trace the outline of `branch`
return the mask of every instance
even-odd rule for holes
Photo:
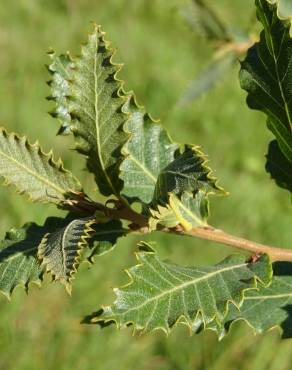
[[[168,232],[174,232],[178,234],[187,235],[193,237],[198,237],[198,238],[216,242],[222,244],[257,254],[261,254],[265,253],[268,254],[273,262],[278,261],[292,261],[292,250],[269,246],[248,240],[232,235],[227,233],[222,230],[214,228],[210,226],[205,228],[195,228],[189,231],[184,231],[180,226],[180,230],[168,230]]]
[[[180,224],[174,228],[167,228],[158,224],[157,226],[157,230],[162,232],[173,233],[181,235],[187,235],[193,237],[197,237],[201,239],[212,241],[250,252],[256,255],[265,253],[268,254],[273,262],[278,261],[292,261],[292,250],[268,246],[232,235],[211,226],[194,228],[189,231],[184,230]],[[94,214],[95,211],[100,211],[107,217],[111,219],[122,219],[131,222],[129,226],[131,231],[145,234],[150,232],[148,225],[148,220],[145,216],[138,213],[132,209],[124,202],[120,200],[111,200],[105,205],[81,197],[77,200],[66,201],[69,206],[75,208],[76,210],[88,212]],[[113,204],[113,208],[108,207],[107,204]]]

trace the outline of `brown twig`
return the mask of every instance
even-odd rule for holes
[[[187,231],[180,225],[174,228],[168,228],[158,224],[157,229],[159,231],[178,234],[185,235],[215,242],[250,252],[254,255],[257,255],[265,253],[269,255],[272,261],[292,261],[292,250],[268,246],[232,235],[211,226],[203,227],[196,227],[189,231]],[[117,200],[112,200],[106,204],[113,204],[112,208],[97,202],[80,197],[78,201],[73,200],[70,205],[80,210],[89,212],[93,214],[96,211],[102,212],[107,217],[111,219],[122,219],[130,222],[129,229],[134,232],[142,233],[144,234],[151,231],[148,226],[148,219],[143,215],[136,212],[127,204]]]
[[[174,231],[177,233],[211,241],[227,245],[232,247],[250,252],[254,254],[261,254],[265,253],[269,255],[272,261],[292,261],[292,250],[269,246],[245,239],[229,234],[221,230],[212,227],[208,227],[204,228],[199,227],[188,231],[182,229]]]

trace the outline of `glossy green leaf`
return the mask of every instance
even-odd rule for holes
[[[79,182],[69,171],[65,170],[61,160],[55,162],[53,158],[52,152],[47,154],[42,151],[38,143],[30,144],[25,137],[20,137],[13,133],[8,134],[4,129],[0,129],[0,174],[5,180],[5,184],[10,185],[14,185],[19,193],[25,194],[33,201],[59,203],[70,197],[70,192],[77,192],[81,191],[81,186]]]
[[[224,194],[223,189],[218,186],[216,182],[216,178],[212,176],[211,170],[206,164],[206,158],[201,151],[197,147],[185,146],[184,150],[181,154],[178,150],[175,154],[175,159],[167,166],[162,170],[158,177],[153,198],[149,212],[151,216],[150,221],[150,228],[154,227],[158,222],[163,225],[169,224],[174,225],[180,223],[187,231],[194,227],[203,227],[207,225],[208,209],[208,195],[213,193],[218,194]],[[166,208],[169,211],[166,213],[161,206]]]
[[[123,111],[123,107],[126,101],[126,97],[122,89],[122,83],[116,76],[121,66],[112,62],[113,52],[110,48],[108,43],[104,39],[104,34],[99,27],[95,26],[94,31],[89,35],[88,42],[82,46],[81,56],[75,60],[75,65],[70,86],[70,113],[74,120],[71,127],[76,140],[76,149],[81,153],[87,156],[87,167],[94,175],[100,191],[104,196],[114,195],[118,196],[122,186],[122,182],[119,178],[119,167],[123,157],[121,153],[121,148],[126,141],[128,136],[123,130],[123,126],[128,116]]]
[[[289,162],[280,149],[277,140],[272,140],[269,145],[266,164],[266,170],[276,182],[278,186],[279,186],[292,192],[292,162]]]
[[[207,161],[205,156],[198,147],[185,146],[184,150],[181,154],[178,150],[175,154],[175,159],[162,170],[159,174],[155,188],[154,201],[163,203],[167,202],[168,194],[172,193],[180,197],[184,192],[195,193],[200,190],[204,191],[205,194],[220,193],[224,191],[216,185],[217,179],[212,176],[211,169],[206,164]]]
[[[264,284],[268,284],[271,277],[271,266],[267,256],[263,256],[256,263],[247,263],[242,256],[231,256],[215,266],[201,267],[183,267],[170,263],[161,261],[148,244],[143,243],[139,246],[142,250],[137,256],[139,264],[131,268],[127,272],[131,280],[127,285],[114,290],[117,297],[113,305],[104,307],[102,316],[92,317],[90,321],[95,322],[101,320],[105,323],[115,321],[119,327],[125,327],[132,323],[134,330],[145,332],[161,329],[167,333],[178,322],[184,322],[191,328],[197,317],[201,317],[206,325],[214,320],[219,326],[226,314],[229,302],[238,307],[242,304],[244,291],[258,287],[256,282],[260,281]]]
[[[124,127],[125,131],[129,133],[130,137],[129,141],[123,146],[123,153],[126,158],[122,163],[120,168],[121,172],[120,176],[124,183],[122,194],[131,201],[141,201],[147,204],[152,200],[158,176],[162,169],[170,163],[174,158],[174,152],[178,149],[178,145],[172,142],[166,130],[158,123],[153,121],[143,108],[137,107],[136,103],[132,97],[128,102],[125,108],[130,115]]]
[[[91,225],[95,222],[95,218],[86,218],[82,219],[75,219],[70,221],[66,225],[46,234],[43,238],[38,248],[38,257],[42,262],[42,266],[46,266],[46,271],[51,273],[55,280],[59,280],[64,284],[69,292],[71,291],[71,281],[75,272],[80,262],[80,255],[81,249],[87,246],[88,244],[87,240],[93,231]]]
[[[292,162],[292,67],[291,58],[292,60],[292,40],[289,34],[289,28],[286,22],[279,19],[277,15],[277,8],[268,4],[265,0],[256,0],[257,12],[258,18],[264,27],[264,29],[261,33],[259,42],[254,45],[248,52],[246,59],[242,62],[240,74],[240,80],[242,88],[248,92],[247,101],[250,108],[263,111],[268,117],[267,122],[268,128],[272,131],[276,138],[283,153],[290,162]]]

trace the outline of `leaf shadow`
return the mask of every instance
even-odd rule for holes
[[[7,260],[17,256],[18,255],[25,256],[28,258],[34,257],[33,258],[37,259],[37,249],[43,237],[46,233],[54,230],[62,224],[63,219],[56,217],[49,217],[45,222],[44,226],[40,226],[34,223],[25,224],[22,228],[18,229],[13,229],[6,233],[5,239],[1,242],[0,257],[0,263],[3,263]]]
[[[82,319],[80,323],[82,324],[86,324],[90,325],[94,324],[99,326],[102,329],[107,327],[111,325],[116,322],[113,320],[109,320],[107,321],[103,320],[102,315],[104,314],[104,310],[103,309],[99,309],[99,310],[92,313],[86,316]]]

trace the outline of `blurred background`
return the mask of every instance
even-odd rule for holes
[[[264,170],[264,158],[271,135],[266,128],[264,115],[248,109],[245,103],[245,92],[240,89],[238,78],[239,63],[234,63],[234,54],[224,68],[217,63],[226,50],[214,48],[223,42],[199,33],[193,13],[193,0],[49,0],[1,0],[0,17],[0,123],[11,131],[27,135],[32,142],[38,138],[47,152],[52,147],[56,155],[63,158],[67,167],[80,176],[92,196],[98,197],[92,178],[84,172],[84,158],[72,151],[73,144],[71,138],[57,137],[58,123],[46,113],[53,107],[45,98],[50,93],[45,81],[50,78],[44,65],[49,62],[45,52],[52,46],[59,53],[69,50],[74,54],[79,52],[79,44],[85,40],[92,20],[101,24],[113,46],[118,48],[115,60],[126,63],[120,75],[126,82],[126,89],[134,89],[138,99],[155,118],[159,117],[175,141],[198,143],[210,158],[210,165],[221,180],[221,184],[231,195],[225,198],[211,199],[211,224],[237,235],[273,245],[291,246],[291,203],[288,193],[275,186]],[[96,326],[80,325],[80,319],[113,300],[111,288],[127,281],[123,269],[135,263],[136,237],[132,236],[119,242],[114,251],[97,259],[92,269],[82,266],[74,283],[72,297],[68,296],[63,287],[46,279],[42,290],[32,285],[28,297],[21,287],[15,290],[11,302],[0,295],[0,369],[35,370],[45,369],[74,370],[129,370],[138,368],[142,370],[235,369],[278,370],[291,369],[292,344],[290,340],[281,341],[277,330],[255,337],[252,330],[243,323],[235,323],[230,335],[219,343],[214,333],[206,332],[190,337],[187,328],[181,325],[174,329],[169,338],[159,331],[147,336],[133,337],[130,329],[119,331],[113,326],[102,329]],[[182,237],[153,234],[145,239],[156,241],[160,255],[178,263],[199,265],[218,262],[232,250],[207,242]],[[47,216],[61,214],[52,206],[31,204],[11,190],[2,187],[0,193],[1,215],[0,232],[2,237],[9,228],[31,221],[43,222]],[[209,3],[239,41],[256,32],[253,0],[210,0]],[[213,86],[212,73],[219,81]],[[202,95],[202,91],[208,87],[210,91]],[[209,68],[210,74],[200,75]]]

